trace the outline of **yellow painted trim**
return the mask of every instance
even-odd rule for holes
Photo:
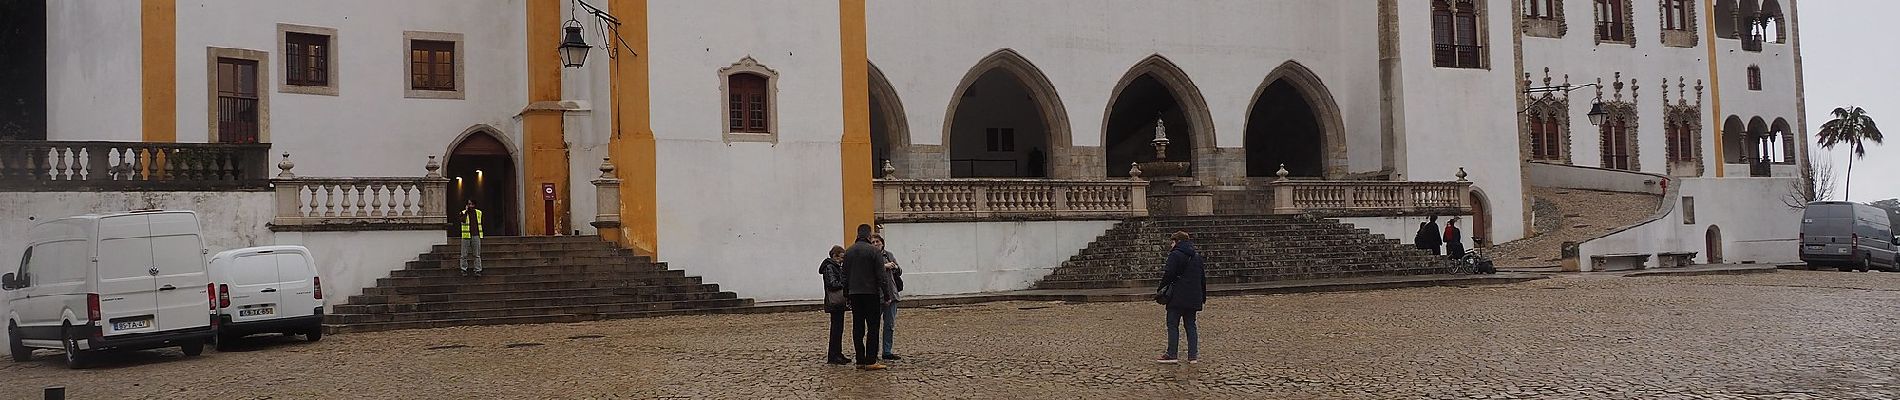
[[[1715,1],[1706,2],[1704,15],[1709,17],[1703,24],[1706,28],[1707,38],[1706,43],[1708,56],[1707,61],[1709,66],[1711,117],[1714,122],[1706,132],[1713,132],[1713,158],[1702,162],[1713,162],[1716,178],[1725,176],[1726,162],[1724,151],[1723,123],[1724,119],[1722,111],[1721,88],[1717,58],[1718,54],[1718,41],[1719,37],[1715,25]]]
[[[648,53],[649,55],[648,0],[610,0],[609,10],[623,22],[618,31],[628,47],[603,45],[616,54],[613,59],[611,84],[614,133],[610,141],[610,152],[618,176],[622,179],[621,194],[621,243],[639,254],[657,256],[659,237],[658,229],[656,144],[651,126],[651,118]]]
[[[875,196],[872,171],[862,167],[871,163],[869,84],[865,0],[839,0],[843,110],[843,134],[841,140],[841,166],[844,243],[849,243],[855,239],[856,227],[862,224],[874,224]]]
[[[523,185],[527,195],[523,209],[525,224],[523,232],[528,235],[544,235],[570,231],[575,228],[566,222],[573,193],[570,186],[567,151],[564,137],[562,112],[551,110],[532,110],[522,112],[525,145]],[[562,65],[558,52],[561,24],[561,0],[529,0],[526,4],[526,55],[528,74],[528,104],[561,100]],[[558,195],[553,204],[555,224],[553,233],[546,228],[548,205],[539,192],[544,183],[554,183]]]
[[[141,140],[147,142],[177,142],[176,41],[176,0],[143,0],[141,4],[141,92],[142,102],[141,113],[142,127]]]

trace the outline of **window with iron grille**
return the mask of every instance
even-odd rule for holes
[[[1603,152],[1601,168],[1625,170],[1633,170],[1631,156],[1631,144],[1628,137],[1628,124],[1626,120],[1618,118],[1610,120],[1604,122],[1600,129]]]
[[[257,76],[257,61],[231,58],[218,58],[216,67],[217,89],[218,127],[217,138],[219,143],[258,143],[260,118]]]
[[[1528,18],[1543,19],[1554,19],[1558,14],[1558,7],[1561,7],[1561,2],[1557,0],[1523,0],[1523,4],[1524,16]]]
[[[1629,32],[1630,24],[1627,0],[1595,0],[1596,30],[1598,42],[1610,42],[1625,43],[1630,42]]]
[[[1435,66],[1451,68],[1484,68],[1483,30],[1478,15],[1479,4],[1473,0],[1434,0],[1433,5],[1432,19]]]
[[[296,32],[285,32],[285,84],[299,86],[328,86],[330,62],[330,36]]]
[[[457,90],[455,43],[450,41],[412,40],[410,44],[411,88],[417,90],[451,91]]]
[[[1752,91],[1758,91],[1763,90],[1762,79],[1762,73],[1759,66],[1750,66],[1747,70],[1747,79],[1748,89]]]
[[[1664,21],[1663,29],[1668,30],[1684,31],[1693,29],[1692,10],[1693,2],[1689,0],[1662,0],[1663,7]]]
[[[767,77],[749,73],[736,73],[728,76],[728,99],[727,110],[729,131],[740,133],[769,133],[770,103],[767,91]]]
[[[1562,147],[1564,143],[1564,132],[1559,118],[1548,110],[1534,110],[1529,121],[1531,132],[1532,159],[1542,161],[1563,161],[1565,153]]]

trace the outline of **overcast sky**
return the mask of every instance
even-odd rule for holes
[[[1851,200],[1865,202],[1900,197],[1900,37],[1894,34],[1892,16],[1900,14],[1900,0],[1809,0],[1798,2],[1799,29],[1806,80],[1806,102],[1810,135],[1818,133],[1821,125],[1828,121],[1833,108],[1851,105],[1863,107],[1878,122],[1887,138],[1887,145],[1869,145],[1866,157],[1855,160]],[[1849,153],[1846,146],[1837,146],[1833,151],[1811,146],[1811,154],[1818,160],[1832,160],[1837,178],[1835,200],[1839,199]]]

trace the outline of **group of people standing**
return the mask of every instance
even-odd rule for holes
[[[1421,222],[1419,230],[1415,236],[1415,246],[1420,249],[1429,251],[1438,256],[1441,250],[1452,259],[1458,259],[1465,255],[1462,232],[1457,226],[1460,219],[1454,216],[1445,224],[1441,233],[1437,223],[1438,217],[1433,215],[1428,222]]]
[[[835,245],[819,268],[826,292],[824,309],[830,316],[829,345],[826,362],[837,365],[855,363],[861,370],[881,370],[887,368],[880,360],[902,360],[893,351],[895,320],[899,294],[903,289],[902,270],[892,254],[886,250],[883,235],[874,233],[870,225],[859,225],[856,239],[850,248]],[[844,316],[848,310],[852,315],[854,359],[843,355],[841,344]]]

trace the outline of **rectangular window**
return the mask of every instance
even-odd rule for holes
[[[1623,121],[1617,121],[1607,122],[1603,125],[1601,138],[1603,142],[1602,167],[1609,169],[1630,170],[1631,166],[1629,154],[1629,145],[1627,135],[1627,124]]]
[[[222,143],[259,143],[259,116],[257,78],[257,62],[252,60],[229,58],[217,58],[217,81],[218,133],[218,141]]]
[[[410,42],[411,88],[417,90],[454,91],[457,87],[455,72],[456,68],[455,43],[447,41],[413,40]]]
[[[986,150],[992,152],[1015,152],[1015,141],[1014,128],[986,128]]]
[[[1759,67],[1752,66],[1747,69],[1747,77],[1748,89],[1752,91],[1758,91],[1762,90],[1762,74]]]
[[[1623,0],[1595,0],[1597,22],[1597,36],[1599,41],[1612,42],[1626,42],[1626,16],[1622,5]]]
[[[285,63],[286,67],[285,84],[297,86],[327,86],[330,63],[330,36],[295,32],[286,32]]]
[[[727,115],[729,132],[760,133],[770,133],[769,124],[769,103],[767,99],[767,81],[765,77],[749,73],[740,73],[727,76],[728,94]]]

